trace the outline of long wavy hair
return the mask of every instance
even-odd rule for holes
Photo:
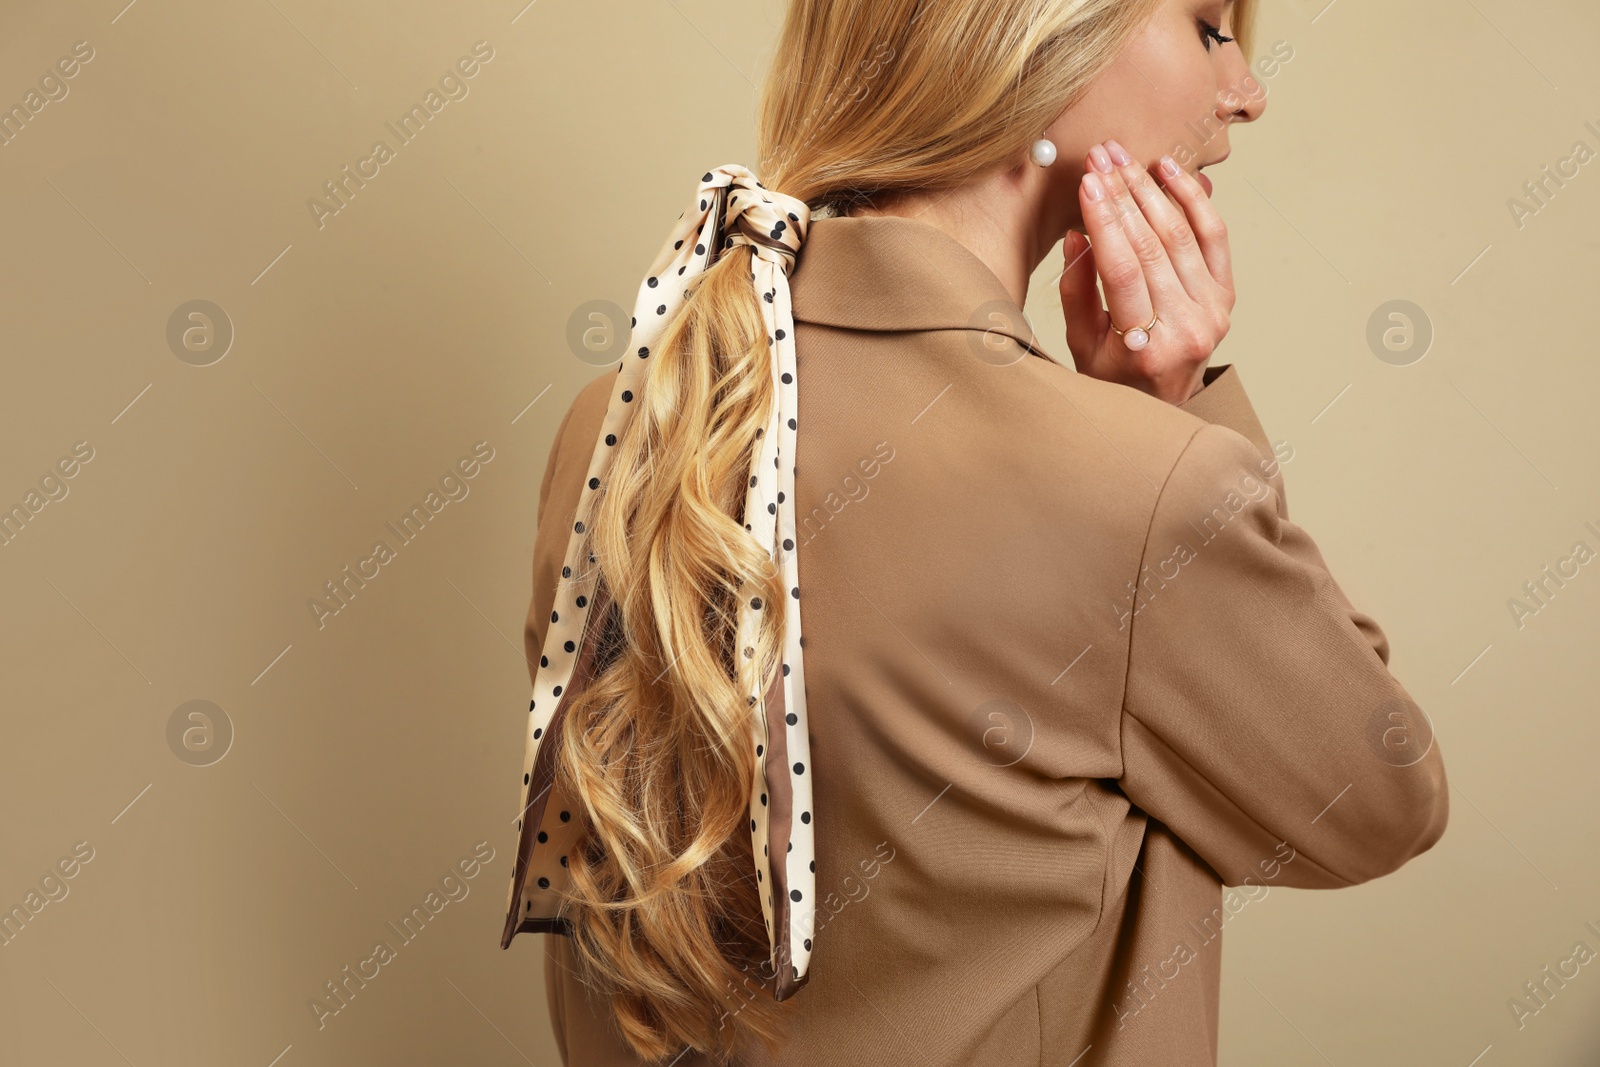
[[[574,957],[585,983],[609,998],[621,1035],[643,1060],[660,1060],[691,1047],[726,1061],[748,1037],[779,1048],[791,1005],[772,998],[767,936],[752,868],[747,791],[754,775],[752,690],[763,692],[783,646],[783,612],[762,612],[754,656],[736,654],[738,597],[783,600],[780,570],[742,526],[752,444],[774,401],[764,323],[752,284],[749,246],[725,248],[656,345],[637,413],[616,447],[610,482],[588,526],[589,549],[611,598],[593,680],[571,706],[556,755],[557,784],[579,798],[585,817],[567,859],[570,877],[562,912],[570,922]],[[1027,148],[1116,56],[1163,0],[792,0],[760,100],[758,140],[763,184],[806,202],[820,219],[897,191],[950,189],[992,169],[1025,165]],[[1252,0],[1238,0],[1234,34],[1247,49]]]

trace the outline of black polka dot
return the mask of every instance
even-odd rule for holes
[[[631,402],[634,397],[632,390],[625,390],[621,395],[624,402]]]
[[[579,595],[576,600],[576,605],[581,608],[586,606],[587,602],[587,597]]]
[[[667,305],[663,304],[658,306],[657,310],[657,314],[661,315],[665,314]]]
[[[657,287],[658,283],[658,279],[653,276],[648,278],[647,285],[652,288]]]
[[[750,602],[752,608],[756,610],[760,610],[762,606],[762,602],[760,598],[753,598]]]
[[[794,773],[798,775],[804,773],[805,767],[802,762],[796,762],[793,766]]]
[[[751,822],[751,831],[754,832],[757,828],[757,824],[756,820],[752,819]]]
[[[803,894],[797,889],[790,890],[790,897],[792,901],[797,902],[803,899]]]
[[[809,824],[811,820],[811,813],[808,811],[802,813],[801,818],[802,823]]]
[[[781,380],[785,385],[793,382],[793,376],[788,372],[783,372],[781,376]]]
[[[540,843],[545,843],[548,839],[547,833],[541,830],[537,835],[537,841]]]
[[[592,490],[598,489],[600,484],[598,477],[592,477],[588,483],[588,487]]]
[[[536,740],[540,738],[543,732],[542,728],[536,728],[533,735]]]
[[[563,687],[558,685],[554,687],[553,691],[553,695],[558,696],[562,693]]]
[[[810,951],[812,948],[812,942],[809,938],[804,940],[804,946],[807,951]]]
[[[701,243],[696,243],[695,250],[696,254],[704,255],[705,251],[705,246]]]
[[[552,611],[551,616],[551,623],[558,622],[559,616],[557,612]]]
[[[794,599],[799,599],[799,591],[797,587],[796,587],[791,590],[791,594]]]
[[[525,772],[524,779],[524,785],[529,784],[530,778],[530,774]]]
[[[569,811],[564,810],[560,812],[559,818],[563,823],[570,821],[571,816]]]
[[[783,542],[783,546],[785,550],[793,550],[794,546],[794,541],[786,537]]]
[[[786,678],[791,672],[791,667],[786,663],[782,663],[782,673]]]
[[[571,640],[564,642],[563,646],[565,651],[569,653],[574,652],[576,649],[575,643]]]
[[[785,339],[787,333],[780,328],[776,330],[775,336],[779,340]]]
[[[674,243],[674,249],[680,249],[684,242],[680,239]]]
[[[537,879],[539,888],[544,889],[548,889],[550,885],[549,878],[542,876]]]
[[[640,347],[637,351],[638,358],[646,358],[649,353],[648,347]]]
[[[768,803],[768,797],[766,793],[762,793],[760,796],[760,803],[765,807]]]
[[[786,715],[786,720],[787,724],[792,726],[797,724],[798,720],[798,717],[795,713],[791,712]]]

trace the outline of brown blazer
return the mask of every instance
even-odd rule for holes
[[[816,943],[807,985],[795,995],[793,1033],[777,1061],[752,1048],[740,1064],[1199,1067],[1216,1064],[1222,925],[1272,887],[1347,887],[1391,872],[1439,841],[1448,819],[1447,776],[1426,718],[1389,671],[1386,635],[1346,599],[1309,535],[1288,520],[1280,464],[1231,365],[1208,369],[1205,388],[1181,407],[1077,373],[1045,354],[996,276],[959,242],[924,221],[878,217],[814,219],[792,277],[800,416],[796,487],[818,847]],[[525,647],[536,665],[575,506],[613,380],[610,369],[579,392],[558,434],[542,487]],[[565,937],[546,934],[548,1005],[565,1062],[576,1067],[635,1065],[601,1002],[576,981]],[[686,1053],[676,1067],[708,1062]]]

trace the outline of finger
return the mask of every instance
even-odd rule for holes
[[[1111,325],[1123,330],[1146,326],[1154,315],[1152,299],[1147,286],[1145,270],[1129,243],[1120,212],[1113,201],[1105,180],[1109,176],[1089,168],[1080,183],[1080,207],[1091,244],[1095,267],[1100,277]]]
[[[1213,203],[1196,177],[1173,161],[1170,156],[1164,156],[1159,169],[1166,189],[1184,211],[1212,277],[1230,294],[1234,291],[1230,252],[1227,240],[1227,229]]]
[[[1154,230],[1122,177],[1122,171],[1136,165],[1119,145],[1110,153],[1115,165],[1111,174],[1105,176],[1106,184],[1120,217],[1128,242],[1144,271],[1146,284],[1155,310],[1170,322],[1177,321],[1181,312],[1191,306],[1193,302],[1175,271],[1160,236]],[[1110,150],[1115,142],[1107,141],[1106,146]]]
[[[1096,282],[1095,261],[1086,238],[1075,230],[1069,230],[1063,242],[1064,266],[1058,285],[1062,303],[1069,349],[1075,352],[1093,351],[1106,331],[1108,320]]]
[[[1167,196],[1142,164],[1126,156],[1131,160],[1128,164],[1119,166],[1117,170],[1140,208],[1147,223],[1163,243],[1168,260],[1188,295],[1196,301],[1209,307],[1221,306],[1217,284],[1199,247],[1198,236],[1189,223],[1183,208]]]

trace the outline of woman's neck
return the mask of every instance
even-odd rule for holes
[[[929,192],[914,191],[883,199],[879,204],[854,206],[848,213],[852,216],[891,215],[923,221],[947,233],[984,262],[1002,283],[1019,308],[1025,304],[1030,276],[1048,253],[1063,238],[1072,219],[1059,210],[1051,210],[1044,197],[1045,185],[1040,174],[1030,174],[1026,166],[1007,171],[999,170],[952,189]],[[1076,203],[1070,209],[1076,216]]]

